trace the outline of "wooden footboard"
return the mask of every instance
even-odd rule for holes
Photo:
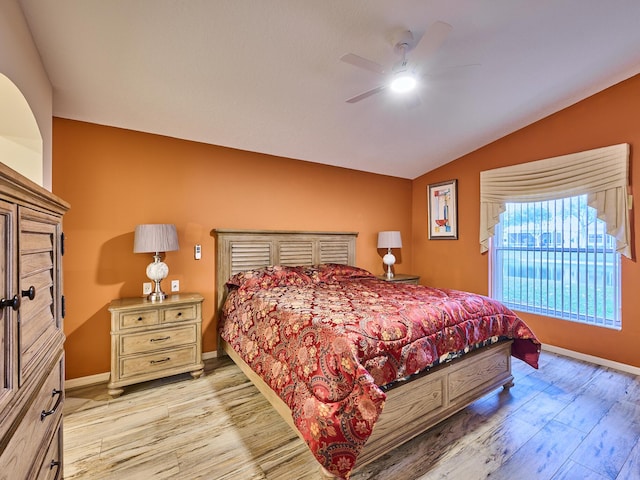
[[[513,377],[511,373],[511,340],[489,346],[437,367],[423,375],[403,383],[388,391],[385,406],[372,434],[361,453],[354,469],[358,469],[411,439],[459,411],[491,391],[503,386],[507,388],[513,385]],[[242,359],[226,342],[222,341],[221,347],[232,359],[291,427],[302,438],[294,424],[289,408],[278,396]]]
[[[511,341],[492,345],[468,354],[449,363],[441,365],[421,376],[405,383],[401,384],[387,392],[387,400],[383,411],[364,449],[358,458],[356,469],[374,460],[439,423],[488,393],[502,386],[507,388],[513,385],[513,377],[511,373]]]

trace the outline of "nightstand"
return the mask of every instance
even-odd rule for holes
[[[378,275],[377,278],[387,281],[397,283],[413,284],[418,285],[419,283],[420,276],[408,274],[397,274],[392,278],[387,278],[386,273],[382,275]]]
[[[111,396],[116,397],[123,393],[123,386],[183,373],[190,372],[193,378],[198,378],[203,372],[204,365],[202,361],[202,306],[203,298],[199,293],[169,295],[163,302],[152,302],[144,298],[126,298],[113,300],[110,305],[111,319],[111,375],[107,390]]]

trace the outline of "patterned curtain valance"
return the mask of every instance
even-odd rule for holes
[[[552,200],[586,194],[588,205],[596,209],[598,217],[606,222],[608,234],[616,238],[618,252],[630,258],[631,254],[629,232],[628,197],[627,191],[628,175],[629,143],[616,145],[480,172],[480,236],[481,252],[488,251],[489,240],[494,234],[494,229],[507,202],[531,202]]]

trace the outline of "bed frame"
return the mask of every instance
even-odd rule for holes
[[[511,341],[494,344],[432,369],[427,373],[402,383],[388,391],[384,409],[354,468],[357,469],[394,449],[452,415],[488,393],[502,386],[507,389],[513,385],[513,377],[511,373]],[[234,274],[245,270],[272,265],[308,265],[327,263],[355,264],[355,248],[357,232],[325,232],[230,230],[215,229],[211,232],[217,239],[216,276],[218,316],[226,295],[225,283]],[[297,434],[289,408],[278,396],[241,358],[225,341],[218,337],[218,355],[226,352]],[[328,479],[334,477],[321,467],[323,473]]]

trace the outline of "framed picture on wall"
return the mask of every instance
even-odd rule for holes
[[[428,220],[429,226],[428,231],[429,239],[458,239],[457,198],[457,179],[444,182],[428,185],[427,189],[428,203]]]

